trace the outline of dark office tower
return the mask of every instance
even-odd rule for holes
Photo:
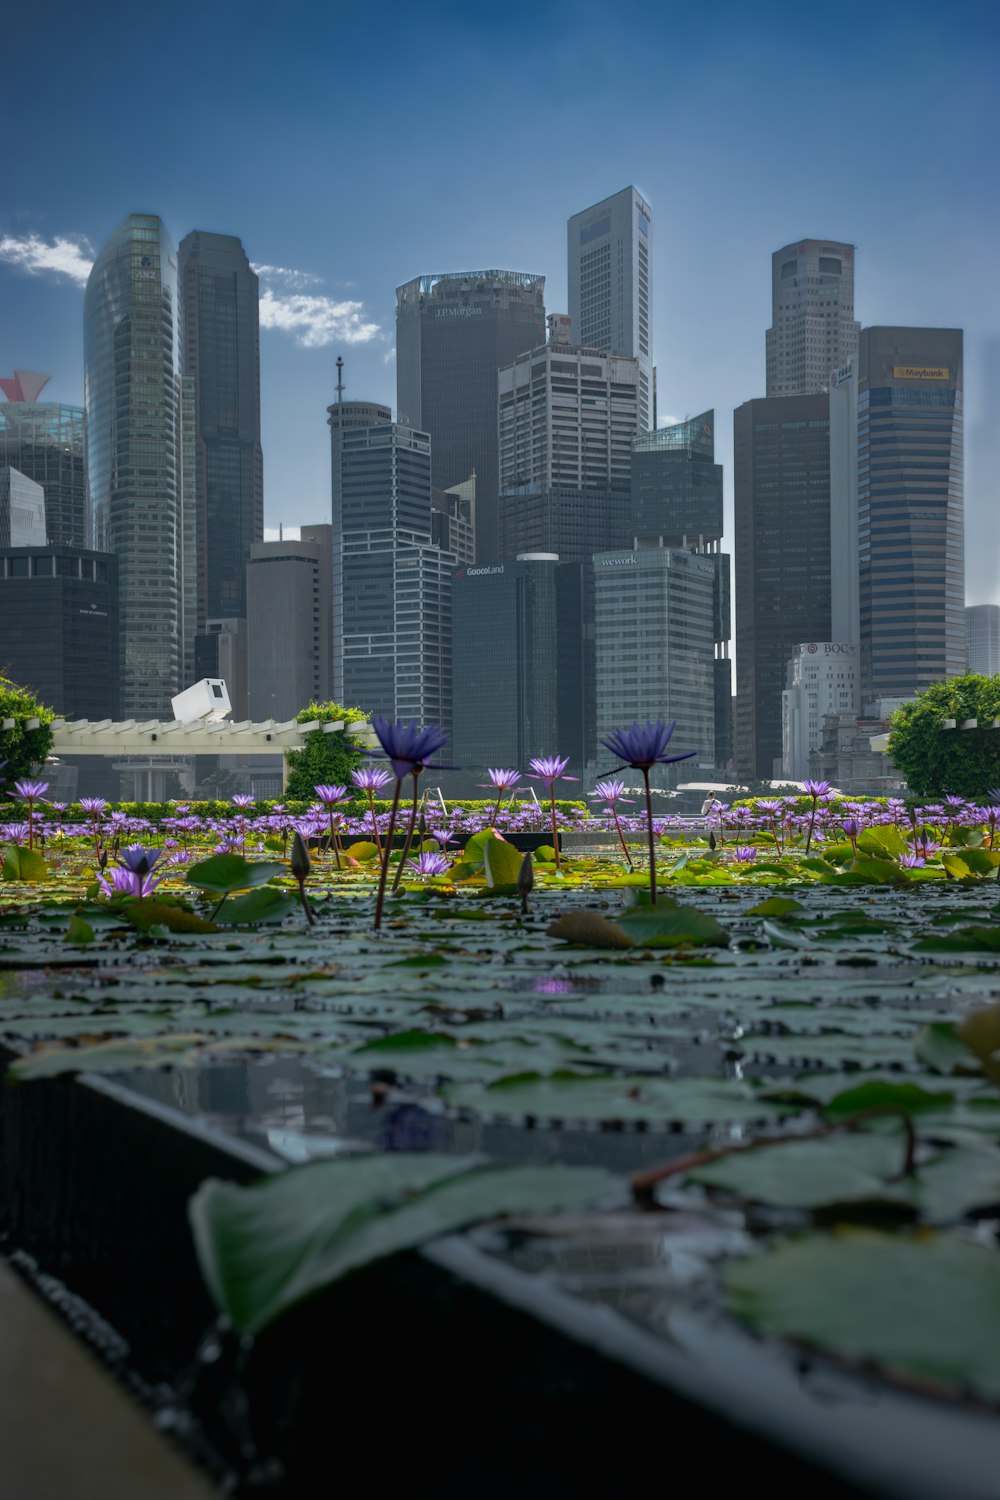
[[[858,364],[858,529],[860,560],[861,685],[863,701],[910,696],[936,682],[965,672],[963,441],[963,334],[957,329],[874,327],[862,330]]]
[[[828,642],[831,638],[831,564],[829,404],[825,395],[749,400],[734,412],[737,713],[736,763],[740,774],[769,780],[782,758],[782,698],[788,662],[803,642]]]
[[[37,400],[50,376],[19,370],[11,377],[0,379],[0,387],[7,399],[0,409],[0,468],[9,466],[42,486],[45,493],[48,540],[52,543],[83,547],[86,541],[85,418],[84,408]]]
[[[195,423],[195,478],[197,521],[197,627],[203,632],[207,619],[241,618],[246,616],[245,575],[251,545],[263,539],[263,470],[260,437],[259,318],[258,280],[237,237],[195,230],[180,241],[179,256],[183,343],[182,368],[194,381]]]
[[[577,772],[582,764],[582,608],[581,567],[577,564],[563,564],[552,554],[525,554],[513,562],[455,570],[453,578],[454,677],[454,751],[456,760],[476,780],[490,766],[524,768],[530,757],[557,753],[570,756]]]
[[[772,255],[772,327],[766,331],[767,397],[814,394],[827,390],[830,372],[846,365],[858,348],[859,325],[854,318],[854,246],[834,241],[802,240],[785,247]]]
[[[46,705],[65,718],[116,719],[120,716],[117,560],[115,556],[70,546],[0,548],[0,672],[33,690]]]
[[[504,269],[418,277],[397,289],[397,421],[431,435],[434,488],[443,490],[465,481],[474,468],[477,482],[477,559],[488,562],[499,557],[497,422],[497,373],[520,353],[545,342],[544,277]]]
[[[181,374],[176,254],[159,217],[134,213],[124,220],[99,253],[86,288],[84,333],[89,529],[92,546],[115,553],[118,559],[122,645],[122,714],[140,718],[168,715],[171,697],[180,689],[184,662],[185,588],[192,594],[195,581],[184,573],[185,529],[193,524],[193,499],[184,486],[183,380]]]
[[[426,433],[392,422],[389,409],[370,402],[337,402],[329,408],[332,465],[333,571],[333,679],[335,701],[391,716],[444,724],[451,724],[451,574],[457,558],[432,543],[430,439]]]
[[[332,587],[331,583],[332,529],[326,524],[300,527],[300,539],[253,543],[247,571],[247,711],[250,719],[288,721],[313,701],[324,702],[331,698]]]

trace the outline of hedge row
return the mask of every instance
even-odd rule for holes
[[[240,808],[225,800],[194,801],[180,804],[188,811],[178,814],[178,804],[174,802],[125,801],[109,804],[103,816],[113,811],[152,822],[160,822],[165,818],[192,815],[205,819],[228,819],[247,814],[256,817],[268,814],[280,806],[288,815],[301,816],[316,806],[316,800],[298,800],[260,799],[248,808]],[[494,800],[445,800],[448,812],[459,810],[472,814],[490,812],[496,804]],[[80,807],[79,803],[72,803],[59,816],[61,821],[90,824],[91,816]],[[358,818],[368,811],[368,801],[357,800],[342,804],[337,811],[349,817]],[[567,815],[580,810],[587,810],[587,804],[581,801],[556,800],[557,811]],[[426,805],[426,819],[432,822],[440,813],[440,802],[428,797]],[[520,800],[515,806],[516,811],[526,810],[536,806],[540,813],[548,811],[548,803],[535,804],[530,801]],[[375,799],[377,813],[388,813],[391,809],[391,801]],[[504,801],[500,810],[505,813],[508,805]],[[44,806],[40,804],[38,811],[45,812]]]

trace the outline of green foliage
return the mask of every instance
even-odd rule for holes
[[[40,703],[30,691],[0,675],[0,721],[14,719],[14,727],[0,730],[0,761],[7,761],[0,775],[0,783],[9,786],[16,780],[27,777],[46,759],[53,741],[52,722],[56,716],[53,711]],[[37,728],[27,730],[26,723],[33,718],[40,720]]]
[[[988,728],[994,718],[1000,718],[1000,676],[988,677],[971,674],[931,685],[910,704],[905,705],[892,716],[888,752],[913,793],[920,797],[940,797],[948,793],[983,800],[991,789],[1000,785],[1000,731]],[[978,719],[978,729],[962,730],[959,726],[963,720]],[[956,729],[944,729],[945,719],[956,719]]]
[[[350,772],[362,763],[363,758],[356,741],[346,730],[342,733],[326,733],[320,728],[307,735],[303,749],[288,753],[288,777],[286,789],[287,797],[314,800],[314,787],[319,784],[350,784]],[[296,716],[296,723],[306,723],[316,720],[322,723],[342,721],[346,724],[366,721],[369,715],[359,708],[347,708],[332,702],[320,704],[313,702]]]

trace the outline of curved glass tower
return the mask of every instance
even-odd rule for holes
[[[122,679],[121,708],[125,717],[169,717],[171,696],[180,690],[183,661],[185,495],[176,254],[159,216],[134,214],[126,218],[101,249],[88,281],[85,300],[84,344],[87,427],[88,518],[90,546],[116,553],[119,561]]]

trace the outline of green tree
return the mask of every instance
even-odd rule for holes
[[[0,770],[0,785],[8,788],[16,780],[28,777],[47,757],[53,741],[52,721],[57,716],[52,710],[41,704],[30,691],[0,675],[0,726],[7,720],[14,720],[12,728],[0,728],[0,761],[5,763]],[[39,719],[38,727],[30,729],[25,726],[30,719]]]
[[[931,685],[911,703],[903,706],[892,717],[887,751],[914,795],[925,798],[951,794],[983,800],[992,789],[1000,786],[1000,729],[989,728],[993,720],[1000,717],[1000,676],[988,677],[971,674]],[[960,729],[962,722],[973,718],[979,722],[976,729]],[[944,728],[948,718],[957,721],[954,729]]]
[[[290,799],[313,799],[315,786],[321,784],[342,784],[350,786],[350,771],[362,763],[363,757],[357,746],[357,741],[347,733],[324,733],[321,728],[307,735],[303,749],[289,752],[287,757],[289,772],[284,795]],[[332,702],[320,704],[313,701],[295,717],[297,723],[343,721],[347,724],[369,719],[368,713],[358,708],[347,708]]]

